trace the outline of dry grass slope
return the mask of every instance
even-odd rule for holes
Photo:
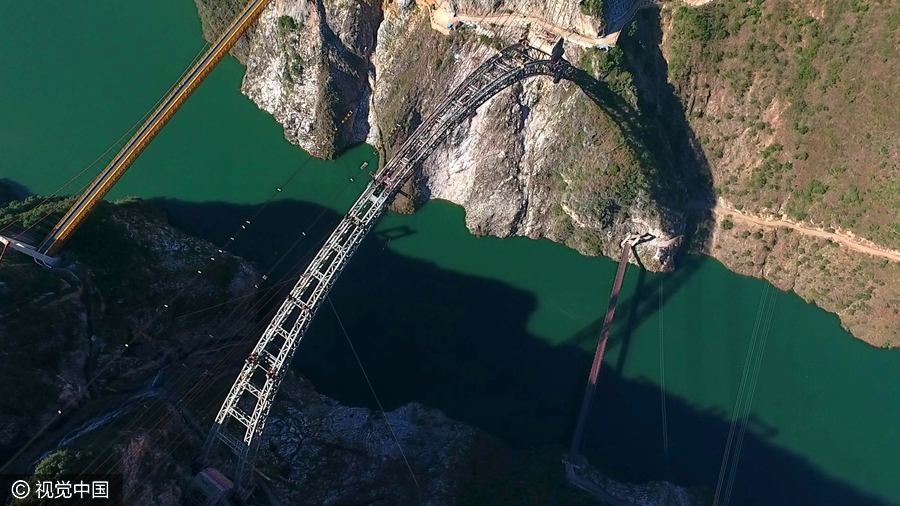
[[[850,230],[885,247],[900,248],[900,114],[900,83],[896,78],[900,55],[895,43],[900,25],[900,4],[884,0],[766,1],[719,0],[699,8],[677,7],[665,9],[669,35],[663,46],[669,61],[669,75],[683,99],[693,127],[713,165],[716,193],[739,207],[755,213],[770,211],[824,226]]]

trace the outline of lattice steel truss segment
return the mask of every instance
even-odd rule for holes
[[[300,342],[324,299],[351,257],[401,187],[413,174],[414,170],[450,132],[458,124],[492,96],[513,83],[534,75],[550,75],[563,76],[570,67],[565,61],[551,63],[546,53],[528,46],[516,45],[504,49],[481,65],[461,82],[434,110],[399,149],[392,160],[376,175],[319,251],[282,304],[245,362],[215,419],[213,427],[206,442],[201,459],[207,461],[218,443],[222,443],[234,452],[238,460],[234,477],[238,495],[249,494],[254,461],[274,398]],[[237,424],[239,438],[224,430],[232,424]]]

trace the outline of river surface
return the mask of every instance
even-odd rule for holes
[[[655,276],[629,266],[584,450],[593,462],[615,478],[626,480],[670,479],[680,484],[716,487],[726,445],[735,419],[730,455],[740,457],[735,472],[730,465],[720,479],[725,493],[732,481],[733,504],[900,504],[900,394],[900,354],[867,346],[842,330],[836,317],[762,282],[735,275],[710,259],[686,258],[675,273]],[[430,202],[414,216],[388,215],[366,241],[333,292],[334,303],[386,408],[417,400],[486,430],[519,447],[568,444],[616,265],[607,258],[586,258],[546,240],[477,238],[465,231],[463,210],[445,202]],[[0,175],[39,195],[52,192],[101,154],[153,106],[204,45],[192,0],[93,0],[89,2],[14,2],[4,7],[0,31]],[[371,146],[360,146],[332,163],[313,160],[284,140],[280,126],[238,92],[244,69],[230,56],[223,61],[109,196],[139,195],[169,210],[172,222],[209,239],[221,240],[280,186],[279,200],[253,223],[254,234],[235,250],[268,269],[317,215],[321,233],[346,210],[367,182],[362,161],[378,166]],[[298,354],[297,366],[323,392],[351,405],[374,404],[331,311],[323,309]],[[742,428],[743,407],[735,412],[736,401],[751,402],[745,432]]]

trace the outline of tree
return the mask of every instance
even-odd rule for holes
[[[35,491],[38,481],[52,480],[62,475],[83,473],[87,464],[91,458],[90,454],[65,450],[60,450],[50,454],[38,463],[32,477],[28,479],[31,491]],[[14,506],[35,506],[46,503],[44,499],[38,499],[36,493],[32,493],[23,499],[14,499],[10,504]]]
[[[597,18],[603,18],[604,13],[604,9],[603,0],[581,0],[580,5],[581,12],[585,15],[590,16]]]

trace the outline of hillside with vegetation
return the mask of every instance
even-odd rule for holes
[[[668,80],[681,103],[700,153],[711,169],[719,226],[711,230],[710,253],[738,272],[766,278],[841,316],[843,325],[865,341],[886,347],[900,344],[897,285],[900,274],[892,252],[900,248],[900,83],[896,78],[900,57],[896,41],[900,23],[900,3],[885,1],[840,0],[810,1],[716,0],[700,7],[669,3],[660,10],[661,47],[667,63]],[[799,225],[798,230],[822,231],[884,253],[876,256],[850,251],[835,240],[806,237],[777,226],[779,222]],[[743,216],[766,218],[773,226],[760,227]]]
[[[546,237],[590,255],[616,256],[619,242],[628,234],[649,232],[657,238],[638,247],[638,258],[651,270],[669,270],[680,244],[715,257],[734,272],[766,279],[840,316],[843,326],[866,343],[887,347],[900,345],[900,250],[900,177],[898,85],[891,72],[899,64],[895,43],[900,15],[896,3],[853,0],[800,1],[717,0],[667,3],[640,11],[609,52],[567,44],[565,57],[597,81],[552,86],[540,80],[525,81],[498,94],[454,130],[424,163],[416,182],[404,189],[414,200],[394,206],[409,211],[426,198],[445,199],[465,207],[467,228],[479,235]],[[284,0],[278,16],[271,8],[249,34],[248,70],[241,90],[285,126],[286,137],[316,156],[329,156],[355,143],[367,141],[389,157],[455,82],[495,50],[516,41],[523,33],[506,33],[500,25],[462,23],[447,35],[432,29],[427,7],[413,2],[390,4],[329,0],[315,4],[315,14],[306,2]],[[196,0],[205,26],[213,26],[237,0]],[[602,9],[602,3],[582,1],[581,14]],[[483,14],[493,8],[479,3],[469,6]],[[346,62],[332,68],[315,61]],[[525,33],[540,44],[540,33]]]
[[[741,211],[783,213],[796,220],[848,230],[887,248],[900,249],[900,99],[900,83],[897,79],[900,57],[895,38],[900,28],[900,3],[883,1],[831,0],[823,2],[718,0],[700,8],[680,7],[667,10],[668,38],[664,45],[669,60],[669,75],[684,100],[692,125],[716,168],[715,191]]]

